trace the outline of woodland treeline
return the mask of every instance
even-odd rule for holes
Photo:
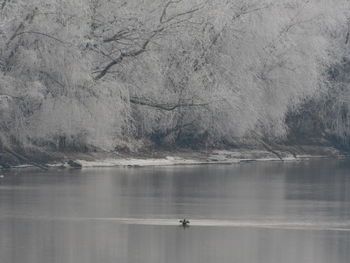
[[[349,147],[350,127],[350,39],[350,2],[345,0],[90,0],[0,0],[0,143],[6,149],[35,147],[54,151],[99,149],[110,150],[125,143],[129,147],[141,147],[146,144],[191,147],[218,147],[224,145],[238,145],[258,140],[291,143],[322,143],[326,141],[344,148]]]

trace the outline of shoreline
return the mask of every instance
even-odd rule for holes
[[[326,158],[333,159],[343,159],[350,156],[332,147],[299,146],[294,148],[283,146],[285,148],[272,151],[261,149],[246,149],[242,148],[232,149],[203,151],[185,150],[180,150],[168,151],[160,150],[146,151],[142,153],[95,152],[89,153],[63,153],[59,154],[55,153],[50,160],[36,164],[32,161],[31,163],[21,163],[7,167],[0,168],[0,170],[10,169],[39,168],[45,167],[45,169],[73,168],[78,169],[98,168],[109,167],[156,167],[167,166],[190,165],[224,165],[254,162],[284,162],[301,161]],[[36,158],[37,162],[41,161],[37,156]]]
[[[110,158],[98,160],[74,160],[78,163],[82,165],[82,168],[91,168],[114,167],[151,167],[171,166],[202,165],[226,165],[253,162],[288,162],[309,160],[316,159],[333,158],[336,156],[322,155],[299,155],[295,156],[285,153],[282,159],[272,155],[267,151],[259,151],[255,150],[245,151],[228,151],[214,151],[207,155],[199,153],[190,154],[179,153],[159,158],[133,158],[135,157],[127,158],[124,157],[120,158]],[[336,159],[345,158],[348,156],[342,155],[337,155]]]

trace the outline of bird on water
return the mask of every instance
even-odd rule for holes
[[[190,226],[189,225],[190,221],[185,218],[179,221],[182,225],[184,227]]]

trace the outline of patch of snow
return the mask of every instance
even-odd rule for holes
[[[33,165],[27,164],[23,164],[21,165],[17,165],[12,168],[28,168],[33,167]]]
[[[126,159],[108,159],[97,161],[91,161],[77,160],[77,162],[81,163],[84,168],[89,167],[103,167],[124,166],[132,166],[136,167],[141,166],[163,166],[180,165],[201,164],[205,162],[203,162],[198,160],[179,158],[181,157],[169,157],[168,155],[168,157],[160,159],[132,159],[134,158]]]
[[[103,167],[126,166],[134,167],[155,166],[161,166],[184,165],[213,164],[231,164],[243,162],[258,161],[280,161],[280,159],[269,153],[260,150],[258,154],[257,151],[246,152],[242,154],[241,152],[217,151],[204,159],[197,158],[188,159],[176,156],[166,156],[165,158],[161,158],[139,159],[133,158],[109,159],[92,161],[76,160],[76,161],[82,164],[83,168],[94,167]],[[298,159],[291,155],[284,158],[284,161],[293,161]]]
[[[189,157],[169,156],[162,158],[147,158],[143,159],[139,158],[110,158],[90,161],[84,160],[76,160],[74,161],[82,165],[82,168],[103,167],[111,167],[120,166],[135,167],[158,166],[190,165],[211,164],[230,164],[250,162],[258,162],[281,161],[276,155],[270,152],[261,150],[240,150],[234,151],[219,150],[211,152],[210,155],[193,155]],[[291,154],[284,153],[280,155],[283,155],[283,161],[293,161],[308,160],[314,158],[320,158],[325,157],[320,155],[315,156],[313,155],[298,155],[295,157]],[[70,168],[72,167],[65,162],[63,163],[58,163],[48,164],[49,167],[56,168]],[[22,168],[33,167],[32,165],[18,165],[13,168]]]

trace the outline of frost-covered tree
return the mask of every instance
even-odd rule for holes
[[[33,145],[58,149],[84,149],[88,146],[111,149],[120,141],[135,138],[152,138],[160,142],[176,143],[188,143],[189,140],[214,144],[220,142],[234,142],[245,137],[281,138],[288,132],[285,120],[287,112],[297,110],[302,103],[312,97],[326,93],[330,86],[326,73],[340,58],[339,34],[345,34],[344,44],[348,42],[347,31],[350,3],[345,0],[235,0],[231,1],[213,0],[126,1],[90,0],[61,1],[27,0],[0,1],[0,131],[2,143],[26,146]]]
[[[90,54],[84,51],[90,31],[89,23],[90,19],[89,1],[24,1],[8,2],[2,11],[3,18],[1,31],[2,35],[1,52],[2,69],[1,86],[1,93],[10,97],[13,109],[9,120],[5,120],[7,129],[3,134],[9,139],[14,138],[18,141],[27,144],[48,144],[61,149],[71,145],[79,148],[91,145],[102,147],[108,147],[115,138],[115,134],[121,133],[123,123],[124,101],[121,96],[123,89],[121,84],[119,93],[115,93],[115,87],[119,83],[95,83],[91,75],[92,62]]]
[[[149,109],[146,115],[138,114],[143,121],[138,122],[146,132],[163,135],[184,136],[184,132],[192,136],[200,134],[207,136],[211,140],[234,140],[249,135],[254,131],[254,136],[264,136],[271,139],[286,135],[285,114],[289,111],[295,109],[306,99],[324,90],[327,80],[324,74],[336,58],[332,52],[332,35],[346,19],[347,1],[337,1],[337,7],[328,1],[264,1],[234,1],[230,3],[216,1],[208,4],[203,12],[208,15],[194,26],[182,31],[182,36],[175,35],[157,42],[160,47],[155,52],[149,51],[161,67],[156,73],[162,72],[163,78],[153,74],[155,80],[163,79],[163,85],[152,85],[148,90],[146,82],[136,85],[146,99],[148,93],[159,102],[159,95],[166,99],[167,103],[172,105],[190,102],[203,105],[203,107],[179,107],[170,112]],[[154,86],[161,88],[153,95]],[[127,78],[133,80],[130,74]]]

